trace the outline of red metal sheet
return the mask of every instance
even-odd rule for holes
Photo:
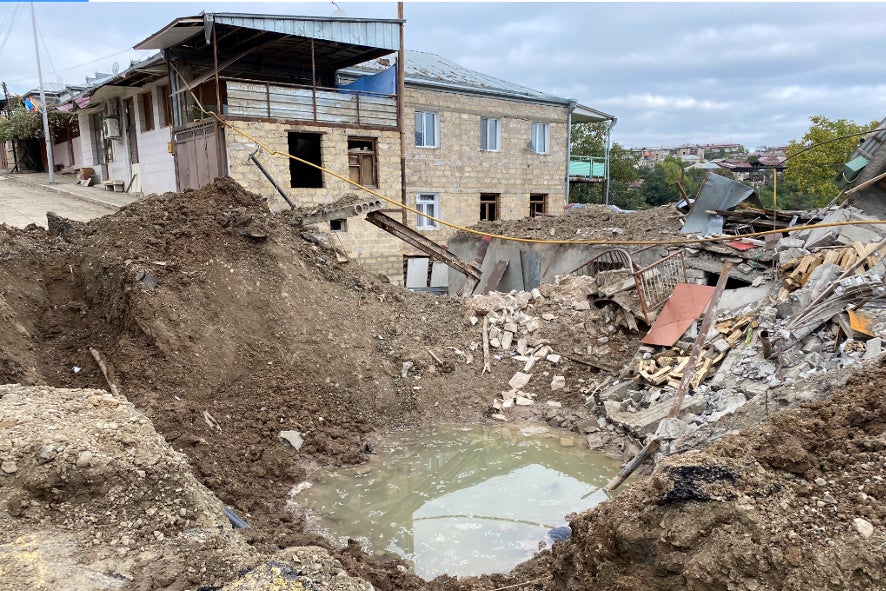
[[[647,334],[640,342],[647,344],[669,347],[676,343],[694,321],[700,317],[715,291],[715,287],[692,284],[677,284],[673,292]]]
[[[753,248],[757,245],[748,243],[741,240],[734,240],[726,242],[727,245],[740,251],[748,250]]]

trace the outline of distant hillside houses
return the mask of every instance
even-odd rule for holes
[[[786,147],[773,147],[749,152],[742,144],[724,143],[721,144],[687,144],[671,147],[644,147],[631,149],[640,168],[650,168],[670,157],[677,158],[687,164],[689,169],[719,170],[724,169],[734,174],[737,179],[753,182],[763,181],[764,171],[776,166],[780,172],[784,167],[783,162],[786,156]]]

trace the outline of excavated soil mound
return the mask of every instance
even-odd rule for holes
[[[552,589],[685,590],[839,589],[868,590],[886,587],[886,409],[882,394],[886,384],[886,370],[880,368],[853,378],[844,389],[823,400],[765,421],[758,430],[733,435],[701,452],[688,453],[665,460],[654,474],[593,511],[581,515],[572,522],[573,535],[569,542],[554,546]]]
[[[257,561],[256,553],[234,533],[217,498],[194,479],[184,457],[170,448],[156,433],[150,421],[125,400],[99,390],[72,390],[10,385],[0,387],[0,531],[4,532],[0,553],[0,586],[6,590],[53,589],[180,589],[204,582],[222,583]]]

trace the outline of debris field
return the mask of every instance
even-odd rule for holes
[[[790,234],[775,245],[744,239],[741,247],[699,242],[686,249],[686,299],[672,296],[647,322],[625,303],[637,285],[622,274],[563,275],[530,291],[492,292],[462,299],[410,292],[373,277],[326,246],[296,214],[272,215],[260,198],[225,178],[200,190],[149,197],[104,218],[81,224],[50,215],[49,231],[0,227],[0,315],[0,441],[0,576],[9,589],[436,589],[801,589],[873,589],[886,585],[886,424],[883,412],[882,338],[886,335],[883,240],[876,226],[845,226]],[[286,508],[290,490],[318,467],[367,462],[374,444],[392,429],[434,424],[535,420],[586,435],[590,447],[630,461],[653,439],[660,444],[656,455],[614,499],[571,519],[573,535],[506,574],[422,581],[401,562],[378,563],[353,543],[335,548]],[[590,205],[558,216],[495,224],[496,234],[678,239],[683,214],[672,205],[628,214]],[[734,282],[715,300],[712,286],[724,261],[737,264]],[[808,220],[860,215],[849,207],[809,214]],[[710,331],[700,334],[704,308],[711,308]],[[724,216],[745,222],[754,212]]]

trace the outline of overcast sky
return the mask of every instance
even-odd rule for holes
[[[625,146],[654,146],[687,143],[740,143],[749,147],[782,145],[803,135],[813,114],[865,122],[886,118],[886,4],[882,3],[735,3],[464,3],[406,2],[406,48],[438,53],[467,67],[542,91],[568,98],[618,117],[612,138]],[[97,70],[109,72],[115,60],[123,70],[131,61],[151,54],[126,50],[177,17],[208,11],[331,16],[337,7],[329,2],[293,3],[35,3],[45,82],[83,83],[84,76]],[[0,2],[0,80],[5,80],[12,92],[22,92],[38,86],[29,4]],[[350,17],[396,18],[396,3],[337,3]]]

